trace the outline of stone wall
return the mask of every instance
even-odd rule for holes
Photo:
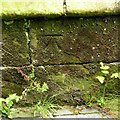
[[[0,4],[0,17],[2,17],[2,32],[0,31],[2,37],[2,41],[0,41],[0,45],[2,44],[1,52],[2,56],[2,61],[0,69],[2,81],[0,81],[2,88],[2,96],[5,97],[12,93],[16,93],[20,96],[22,92],[30,83],[26,77],[32,72],[31,65],[35,67],[34,68],[35,80],[41,83],[46,82],[49,88],[48,93],[50,95],[57,94],[56,100],[61,103],[70,104],[74,105],[87,102],[91,99],[91,96],[95,96],[99,93],[102,93],[102,86],[96,78],[100,70],[100,63],[101,61],[105,63],[110,66],[110,74],[108,77],[108,82],[107,93],[118,94],[119,79],[112,79],[111,81],[110,75],[115,72],[119,72],[118,67],[120,61],[119,54],[120,47],[119,43],[120,23],[120,0],[53,0],[34,0],[34,2],[30,0],[16,0],[3,1]],[[32,103],[39,99],[40,95],[36,93],[31,93],[26,100],[26,103]],[[21,73],[18,72],[21,70]]]
[[[119,48],[120,50],[119,41],[119,32],[120,16],[109,16],[105,17],[60,17],[52,19],[53,18],[45,18],[41,17],[37,18],[12,20],[7,20],[3,19],[2,24],[2,68],[1,66],[2,74],[2,96],[7,97],[11,93],[16,93],[20,96],[22,92],[29,84],[17,70],[17,68],[21,68],[25,74],[29,74],[31,72],[30,67],[31,63],[35,68],[35,74],[36,80],[42,83],[45,82],[47,83],[49,87],[48,94],[52,95],[54,94],[58,94],[57,99],[58,101],[62,101],[62,103],[78,104],[89,100],[91,96],[95,94],[102,89],[101,85],[98,80],[95,79],[95,77],[98,73],[100,69],[98,68],[100,67],[99,62],[102,61],[110,66],[110,75],[114,72],[118,72],[119,54]],[[110,81],[106,92],[117,94],[118,88],[118,79]],[[29,103],[33,102],[36,98],[33,99],[33,95],[26,101]],[[116,64],[110,64],[114,62]]]

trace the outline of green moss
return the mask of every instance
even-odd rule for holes
[[[53,74],[48,76],[48,78],[49,78],[55,82],[58,83],[64,84],[66,76],[65,75],[65,74],[60,73],[62,72],[58,72],[58,74],[54,74],[53,72]]]
[[[23,88],[19,85],[15,84],[17,83],[3,81],[2,86],[3,84],[2,91],[2,97],[8,97],[10,93],[11,94],[17,93],[17,95],[21,95],[23,90]]]
[[[30,28],[31,40],[31,47],[33,43],[33,54],[32,52],[33,61],[37,61],[33,64],[59,64],[84,63],[84,61],[88,62],[107,61],[105,62],[117,61],[118,59],[118,44],[118,29],[117,25],[118,25],[117,21],[118,17],[111,17],[113,18],[108,17],[100,18],[96,17],[98,18],[67,18],[59,20],[60,19],[48,19],[50,20],[43,19],[39,19],[31,20]],[[36,44],[37,43],[37,48],[36,46],[34,50],[34,43]],[[32,35],[36,37],[32,38]],[[37,42],[33,42],[36,40],[37,40]]]
[[[2,35],[3,41],[4,43],[2,47],[3,51],[3,55],[2,58],[3,56],[2,62],[3,60],[3,66],[18,66],[30,64],[29,59],[30,61],[29,54],[29,49],[27,44],[27,40],[26,38],[24,28],[23,30],[24,25],[24,21],[22,20],[18,21],[15,21],[10,24],[8,24],[8,22],[12,22],[8,20],[6,25],[3,20]]]
[[[103,107],[109,109],[109,113],[115,118],[118,118],[119,116],[119,98],[115,97],[115,98],[110,99],[110,97],[105,98],[107,99],[106,102],[105,107]]]
[[[33,31],[31,34],[31,40],[32,38],[31,43],[31,45],[35,48],[37,48],[37,45],[38,41],[36,35],[36,33],[35,35]]]

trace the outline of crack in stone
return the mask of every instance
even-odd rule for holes
[[[87,63],[83,62],[85,63],[69,63],[61,64],[63,63],[59,64],[44,64],[34,65],[34,67],[41,67],[42,68],[44,66],[68,66],[71,65],[69,66],[76,65],[81,65],[94,64],[99,64],[99,62],[94,63],[92,62],[85,62]],[[104,62],[104,63],[112,65],[120,65],[120,61],[118,62],[119,61],[115,61],[111,62]],[[13,67],[0,67],[0,71],[6,69],[16,69],[20,67],[15,67],[11,66]],[[31,66],[29,65],[27,66],[23,66],[19,68],[26,68]]]
[[[35,65],[35,67],[46,66],[67,66],[71,65],[69,66],[74,65],[81,65],[94,64],[98,64],[102,61],[98,61],[96,62],[89,62],[75,63],[68,63],[54,64],[55,63],[51,64],[46,64],[48,63],[43,64]],[[113,65],[111,64],[116,65],[120,65],[120,61],[113,61],[109,62],[102,62],[106,64],[110,64]]]
[[[41,36],[44,36],[42,37],[51,36],[55,37],[64,36],[61,34],[45,34]]]
[[[66,0],[64,0],[63,3],[63,15],[66,16],[67,12],[67,5]]]
[[[32,58],[31,53],[31,49],[30,45],[31,41],[29,35],[29,30],[30,24],[30,20],[26,19],[24,19],[25,21],[25,27],[24,25],[25,29],[25,33],[27,41],[27,45],[29,50],[28,55],[29,53],[30,63],[31,65],[32,63]]]

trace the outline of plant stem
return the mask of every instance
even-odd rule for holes
[[[103,99],[105,97],[105,93],[106,85],[104,85],[103,94]]]

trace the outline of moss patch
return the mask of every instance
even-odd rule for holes
[[[109,113],[115,118],[118,118],[119,116],[119,98],[115,97],[117,98],[110,99],[108,98],[107,102],[106,100],[105,108],[109,109]]]
[[[103,18],[65,18],[60,20],[56,19],[47,20],[43,19],[36,19],[31,21],[30,27],[30,31],[31,47],[33,51],[32,56],[33,62],[35,65],[48,64],[71,64],[89,62],[95,62],[100,61],[107,62],[118,61],[118,51],[119,47],[118,42],[118,35],[119,29],[118,27],[119,23],[118,21],[119,17],[105,17]]]
[[[3,59],[2,57],[2,65],[5,66],[19,66],[26,65],[30,64],[29,49],[28,50],[27,40],[26,38],[24,24],[26,23],[22,20],[18,21],[4,21],[3,19],[2,23],[3,21],[2,27],[3,25],[2,30],[2,36],[3,40],[2,51],[3,54],[2,55]]]
[[[90,102],[95,102],[96,99],[92,99],[92,97],[96,98],[100,96],[102,93],[103,87],[97,79],[94,78],[97,76],[97,72],[99,71],[99,65],[95,64],[88,64],[86,65],[68,65],[60,66],[62,65],[51,66],[47,66],[43,68],[43,67],[36,68],[36,79],[41,82],[45,82],[47,83],[49,87],[48,94],[51,95],[57,94],[56,100],[57,98],[58,103],[65,104],[77,105],[86,104]],[[106,96],[107,94],[107,93],[116,94],[117,94],[118,88],[118,79],[113,80],[115,79],[109,81],[109,87],[107,87]],[[114,71],[115,65],[111,66],[111,71]],[[116,64],[116,71],[118,67]],[[112,68],[113,66],[113,70]]]

